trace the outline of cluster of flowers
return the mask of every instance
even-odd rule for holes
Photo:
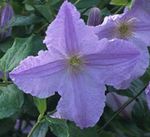
[[[15,84],[24,92],[40,98],[46,98],[55,94],[56,91],[62,96],[57,107],[57,112],[52,116],[69,120],[75,122],[80,128],[84,128],[94,126],[102,114],[105,106],[106,97],[105,96],[105,85],[111,85],[118,89],[123,89],[128,87],[133,80],[143,75],[149,64],[149,55],[147,47],[150,43],[149,32],[150,34],[150,22],[146,19],[150,17],[150,2],[146,0],[136,0],[131,9],[126,8],[123,14],[109,16],[104,19],[103,23],[99,25],[100,19],[96,9],[91,14],[88,21],[88,25],[85,24],[75,6],[66,0],[62,5],[55,20],[49,25],[44,42],[47,47],[48,51],[40,51],[37,56],[30,56],[21,62],[19,66],[10,73],[10,77]]]

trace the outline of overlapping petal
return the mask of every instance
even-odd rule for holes
[[[116,25],[112,18],[111,17],[110,15],[109,17],[105,17],[104,20],[104,22],[100,25],[93,28],[95,32],[95,34],[100,38],[98,39],[106,38],[110,39],[114,38],[114,34]]]
[[[125,11],[128,17],[133,17],[133,16],[138,18],[144,22],[148,22],[149,24],[150,20],[149,22],[150,14],[150,1],[148,0],[134,0],[133,4],[131,9],[126,8]]]
[[[145,42],[144,44],[141,40],[137,39],[133,38],[135,39],[132,39],[133,43],[136,43],[136,47],[139,49],[140,55],[136,65],[135,66],[132,73],[131,72],[131,77],[128,79],[122,82],[118,88],[124,88],[122,89],[128,88],[130,84],[132,81],[132,80],[136,79],[140,76],[142,76],[145,72],[149,65],[149,53],[147,47],[145,46]]]
[[[135,50],[135,45],[129,42],[122,40],[114,39],[114,40],[107,42],[104,43],[104,41],[100,42],[98,47],[94,54],[92,53],[83,57],[85,61],[86,67],[86,68],[92,76],[97,77],[96,79],[107,84],[112,85],[116,87],[118,87],[118,86],[121,82],[130,78],[133,70],[133,68],[136,64],[139,58],[139,52]]]

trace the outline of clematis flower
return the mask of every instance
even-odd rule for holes
[[[94,28],[95,32],[99,38],[100,39],[105,38],[112,39],[117,38],[126,40],[135,44],[139,50],[140,54],[138,63],[137,64],[133,70],[133,72],[130,78],[127,80],[123,82],[118,86],[115,87],[118,88],[126,88],[130,86],[131,81],[143,75],[145,72],[149,64],[149,53],[147,47],[150,43],[150,37],[149,39],[150,29],[150,23],[144,21],[140,18],[134,16],[128,15],[130,14],[128,13],[132,11],[127,11],[125,13],[106,17],[101,25],[97,26]]]
[[[106,104],[111,108],[112,108],[113,111],[117,111],[123,104],[127,102],[130,98],[125,96],[119,95],[116,93],[108,93],[106,97]],[[133,107],[135,103],[135,101],[134,101],[126,107],[119,115],[125,119],[127,119],[131,118],[132,114],[131,115]]]
[[[57,107],[57,111],[61,117],[61,118],[70,120],[75,122],[78,126],[82,128],[87,127],[94,126],[99,119],[103,112],[105,104],[105,83],[117,84],[121,81],[130,77],[130,73],[137,61],[139,53],[136,49],[133,44],[127,42],[122,40],[117,40],[108,41],[107,39],[103,39],[99,41],[98,38],[90,28],[86,26],[82,19],[80,19],[80,14],[72,4],[67,1],[65,1],[61,7],[57,16],[55,20],[49,25],[44,42],[49,50],[45,51],[40,51],[37,57],[32,56],[28,57],[20,63],[21,64],[10,73],[10,77],[17,86],[26,93],[28,93],[34,96],[41,98],[45,98],[54,95],[56,91],[62,96],[59,102]]]
[[[11,36],[11,34],[12,28],[10,27],[8,27],[8,25],[14,14],[13,10],[10,4],[8,3],[1,9],[0,14],[0,41],[1,41],[10,36]]]

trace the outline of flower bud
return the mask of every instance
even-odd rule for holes
[[[31,131],[32,128],[35,123],[35,121],[29,121],[27,122],[24,120],[17,119],[14,127],[16,131],[17,130],[21,130],[22,133],[27,134]]]
[[[129,100],[129,97],[119,95],[115,93],[108,93],[106,97],[106,103],[113,111],[117,111],[121,106]],[[126,119],[127,119],[131,118],[131,114],[133,107],[135,103],[135,101],[134,101],[126,107],[121,113],[120,111],[120,116]]]
[[[10,21],[12,18],[14,14],[13,10],[10,4],[8,3],[3,7],[2,8],[0,12],[0,41],[1,41],[10,36],[11,36],[11,34],[12,28],[8,26]]]
[[[146,100],[150,111],[150,81],[149,84],[146,89],[145,91],[146,95]]]
[[[87,24],[87,25],[92,26],[96,26],[100,24],[101,22],[101,12],[99,8],[94,7],[93,9],[92,7],[89,13]]]

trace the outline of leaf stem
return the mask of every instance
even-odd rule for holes
[[[5,71],[3,74],[3,82],[5,83],[9,82],[7,80],[7,73]]]

